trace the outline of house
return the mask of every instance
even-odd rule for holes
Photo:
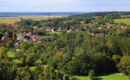
[[[15,49],[20,49],[20,44],[23,42],[19,41],[15,43],[14,46]]]
[[[0,42],[0,47],[1,47],[7,44],[7,41],[3,40],[1,41]]]
[[[67,33],[72,32],[72,29],[69,29],[67,32]]]
[[[29,35],[30,39],[31,38],[34,42],[37,36],[38,38],[38,35]]]
[[[44,42],[42,41],[44,40],[39,37],[38,37],[34,40],[37,42]]]
[[[88,34],[94,36],[96,34],[88,32]]]
[[[45,40],[41,39],[38,35],[31,35],[29,36],[33,41],[38,42],[43,42]]]
[[[42,30],[42,29],[46,30],[47,27],[45,26],[43,26],[39,29]]]
[[[33,29],[39,29],[38,26],[34,26]]]
[[[107,29],[111,28],[112,26],[113,25],[109,23],[105,23],[107,24],[105,25]]]
[[[101,28],[103,27],[98,27],[99,30],[103,29]]]
[[[47,26],[46,31],[51,31],[51,29],[52,28],[48,27]]]
[[[94,36],[100,37],[104,37],[106,35],[103,33],[94,33],[88,32],[89,35]]]
[[[57,31],[60,32],[62,31],[62,28],[60,26]]]
[[[123,30],[127,29],[127,27],[125,26],[121,26],[120,29]]]
[[[12,27],[16,28],[20,25],[17,24],[11,24]]]
[[[33,40],[28,36],[24,36],[24,40],[25,42],[29,42]]]
[[[32,35],[32,32],[28,32],[27,35],[27,36]]]
[[[20,41],[24,41],[24,33],[22,31],[20,34]]]
[[[104,33],[96,33],[95,36],[100,37],[104,37],[105,36]]]
[[[51,31],[54,32],[54,29],[52,27]]]
[[[3,33],[6,35],[8,35],[8,32]]]
[[[70,27],[71,28],[73,28],[72,24]]]
[[[5,40],[6,38],[6,36],[4,36],[3,35],[2,40]]]
[[[85,22],[83,21],[79,22],[82,24],[85,24]]]
[[[5,40],[0,40],[0,47],[5,45],[10,41],[12,41],[12,39],[9,39],[9,38]]]
[[[27,34],[28,33],[24,32],[24,36],[27,36]]]
[[[8,32],[5,32],[2,37],[2,40],[6,40],[7,38]]]

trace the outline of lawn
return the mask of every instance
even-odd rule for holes
[[[49,32],[45,33],[49,35],[41,35],[40,38],[45,39],[52,38],[53,36],[51,35],[56,34],[61,34],[58,32]]]
[[[29,67],[31,71],[36,71],[34,70],[38,67],[36,66],[32,66],[30,67]]]
[[[59,32],[58,32],[48,32],[48,34],[56,34],[54,33],[59,34]]]
[[[12,61],[15,62],[17,64],[22,64],[23,61],[19,59],[16,59]]]
[[[42,35],[44,36],[40,36],[40,38],[45,39],[52,38],[52,36],[46,36]]]
[[[8,58],[9,57],[15,57],[15,54],[13,52],[9,51],[7,53]]]
[[[95,80],[126,80],[130,80],[130,79],[128,79],[128,76],[127,76],[122,73],[114,73],[116,74],[112,74],[103,76],[95,77]],[[89,77],[85,76],[75,76],[73,77],[81,80],[91,80]]]
[[[115,19],[114,22],[117,23],[124,23],[128,25],[130,25],[130,18],[124,18],[120,19]]]

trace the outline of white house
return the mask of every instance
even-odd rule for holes
[[[20,33],[20,41],[24,41],[24,33]]]

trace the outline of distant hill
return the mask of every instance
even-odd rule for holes
[[[130,15],[130,12],[94,12],[90,13],[85,13],[81,14],[83,13],[80,14],[72,15],[72,17],[82,17],[95,16],[105,16],[107,14],[112,14],[117,13],[121,15]]]
[[[81,12],[0,12],[0,17],[8,17],[13,16],[11,17],[16,16],[25,16],[38,15],[45,15],[49,16],[53,15],[51,16],[58,15],[70,15],[81,14]]]

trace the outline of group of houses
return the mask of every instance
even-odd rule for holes
[[[19,49],[20,48],[20,44],[23,42],[32,42],[30,41],[39,42],[45,42],[45,40],[41,38],[37,35],[35,35],[30,32],[26,33],[28,32],[21,32],[19,36],[17,37],[17,41],[14,45],[15,50],[16,49]]]
[[[32,34],[32,32],[27,32],[29,33],[25,32],[21,32],[19,38],[18,36],[17,40],[22,41],[28,42],[33,41],[38,42],[42,42],[45,41],[38,36],[39,35]]]
[[[105,26],[107,29],[112,28],[112,24],[108,23],[106,23]],[[123,30],[127,29],[127,26],[123,25],[122,26],[121,24],[120,29]]]
[[[55,31],[60,32],[62,31],[62,27],[60,27],[57,29],[53,28],[55,27],[47,26],[43,26],[39,28],[38,26],[34,26],[33,28],[35,31],[35,29],[48,31],[55,32]]]
[[[17,23],[13,22],[1,22],[0,24],[7,25],[5,26],[10,26],[16,28],[19,26]]]
[[[34,29],[40,30],[44,30],[48,32],[62,32],[63,31],[62,27],[58,27],[58,29],[53,28],[55,27],[51,27],[47,26],[49,27],[43,26],[39,28],[37,27],[39,26],[34,26],[33,29],[36,30]],[[74,31],[71,29],[69,29],[66,31],[68,33]],[[72,26],[70,26],[70,28],[74,27]]]
[[[88,34],[92,36],[103,37],[105,37],[105,34],[103,33],[92,33],[88,31]]]

